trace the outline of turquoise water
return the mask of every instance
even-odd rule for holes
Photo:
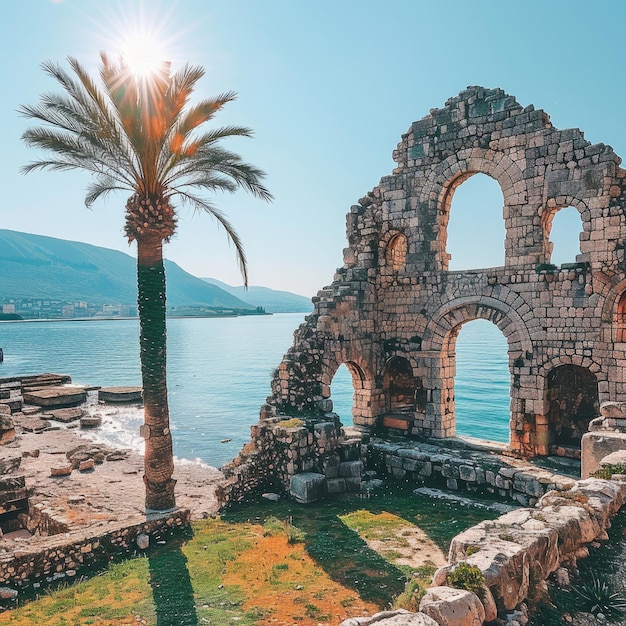
[[[292,343],[293,333],[304,318],[304,314],[282,314],[270,316],[208,319],[207,318],[168,319],[168,377],[171,417],[175,454],[179,457],[219,466],[234,457],[249,437],[249,427],[257,421],[260,407],[270,392],[271,373]],[[0,365],[0,377],[47,372],[69,373],[75,383],[107,386],[140,384],[137,320],[100,320],[87,322],[71,321],[0,323],[0,347],[4,348],[5,360]],[[459,433],[502,441],[508,441],[508,374],[506,368],[506,342],[497,329],[488,322],[472,322],[462,329],[457,345],[456,397]],[[121,409],[103,409],[105,420],[102,437],[114,445],[141,447],[138,432],[143,417],[140,410],[126,407]],[[349,373],[343,368],[335,377],[331,387],[334,406],[345,424],[351,423],[352,385]]]

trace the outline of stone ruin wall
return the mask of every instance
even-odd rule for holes
[[[568,424],[570,438],[579,439],[601,401],[626,401],[624,384],[626,301],[625,221],[626,171],[620,168],[621,160],[608,145],[588,143],[579,129],[556,130],[545,112],[522,106],[501,90],[470,87],[410,127],[392,154],[398,166],[352,208],[347,216],[348,247],[333,282],[314,297],[314,310],[296,332],[294,342],[272,380],[272,393],[261,415],[320,417],[332,410],[329,386],[338,367],[346,363],[352,375],[354,388],[353,420],[356,427],[367,434],[386,424],[409,435],[443,438],[455,436],[454,376],[456,339],[462,323],[481,318],[493,321],[507,338],[511,389],[510,448],[526,456],[551,453],[563,426],[559,409],[577,402],[566,390],[579,384],[589,413]],[[467,271],[448,271],[447,226],[454,189],[476,172],[486,174],[499,182],[504,198],[503,216],[506,229],[505,266]],[[575,206],[581,217],[580,252],[575,263],[551,267],[550,223],[558,209]]]

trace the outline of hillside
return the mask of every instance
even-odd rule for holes
[[[271,313],[310,312],[313,307],[311,299],[291,292],[274,290],[266,287],[256,286],[251,286],[247,290],[242,286],[232,286],[213,278],[202,278],[206,282],[217,286],[235,296],[245,300],[255,306],[259,306],[264,307],[266,311]]]
[[[136,260],[125,253],[84,243],[68,241],[55,238],[0,229],[0,301],[7,298],[30,298],[65,301],[83,301],[99,304],[136,304]],[[167,302],[170,307],[200,306],[251,309],[255,306],[216,286],[208,283],[186,272],[173,262],[166,260],[167,290]]]

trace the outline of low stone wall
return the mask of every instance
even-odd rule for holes
[[[342,475],[342,464],[361,460],[361,442],[359,437],[346,437],[337,414],[329,413],[321,419],[297,419],[278,416],[262,420],[251,427],[251,442],[245,445],[237,457],[221,468],[226,480],[217,492],[221,505],[245,500],[249,495],[264,489],[274,489],[280,491],[289,491],[292,477],[302,473],[316,473],[322,475],[326,483],[325,491],[335,493],[342,491],[360,489],[360,477],[358,477],[356,486],[350,483],[351,475]]]
[[[528,598],[532,598],[545,591],[545,579],[562,564],[575,563],[577,559],[588,555],[588,545],[594,541],[608,539],[606,531],[612,518],[626,502],[626,476],[613,476],[614,480],[588,479],[577,481],[569,489],[562,491],[550,491],[541,497],[534,508],[521,508],[503,515],[497,519],[484,521],[456,536],[451,543],[447,565],[439,569],[433,577],[433,585],[421,601],[419,613],[403,613],[400,621],[400,611],[393,615],[381,615],[380,619],[354,618],[342,622],[342,626],[365,626],[372,623],[382,626],[394,624],[421,624],[433,626],[480,626],[484,623],[491,623],[517,607]],[[479,568],[485,580],[480,598],[474,593],[447,587],[448,577],[463,562]]]
[[[136,541],[140,534],[151,536],[164,534],[189,524],[192,515],[187,508],[142,521],[132,525],[109,523],[106,529],[99,532],[89,529],[74,536],[58,535],[24,543],[24,548],[0,559],[0,585],[23,589],[52,582],[57,579],[76,576],[81,569],[109,561],[111,556],[131,551],[137,548]]]
[[[379,474],[387,474],[401,480],[420,485],[426,483],[440,485],[448,489],[491,494],[513,501],[524,506],[533,506],[543,494],[551,490],[564,490],[572,487],[576,479],[562,476],[543,469],[531,466],[527,463],[518,463],[515,459],[467,449],[456,450],[435,445],[407,440],[397,443],[374,439],[368,445],[368,466],[376,469]]]

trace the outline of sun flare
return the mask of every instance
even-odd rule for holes
[[[137,36],[125,42],[121,50],[122,57],[134,75],[140,78],[148,77],[156,72],[161,65],[164,59],[162,47],[155,40],[148,37]]]

